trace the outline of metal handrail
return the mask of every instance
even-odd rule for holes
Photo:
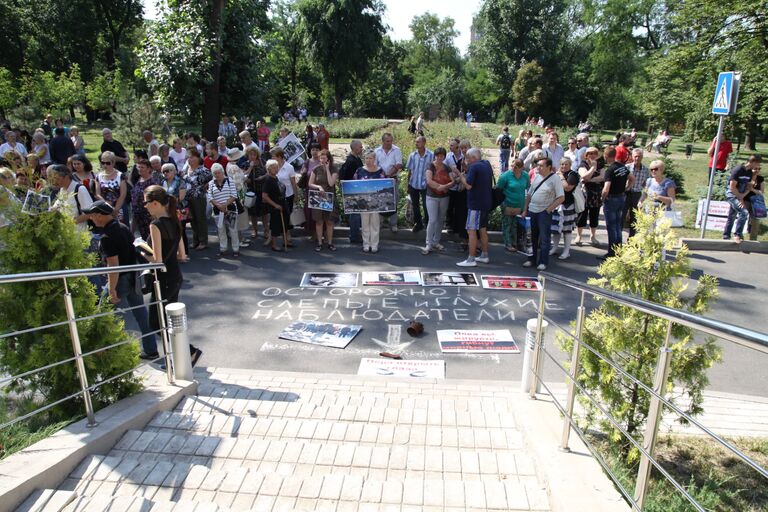
[[[586,396],[592,404],[604,414],[612,425],[641,453],[634,498],[630,498],[626,490],[600,457],[598,461],[605,469],[635,509],[642,510],[645,501],[651,467],[655,467],[697,510],[704,510],[695,500],[653,457],[663,407],[666,406],[693,424],[761,475],[768,477],[768,471],[739,450],[683,411],[665,397],[664,393],[667,383],[672,352],[669,348],[673,324],[679,324],[714,335],[748,348],[768,354],[768,335],[653,303],[646,300],[596,287],[568,278],[541,271],[539,275],[542,284],[537,311],[538,321],[531,367],[532,383],[529,391],[531,398],[535,398],[537,386],[540,382],[550,394],[556,407],[564,416],[563,438],[560,447],[567,452],[569,432],[572,427],[586,444],[590,452],[595,453],[573,418],[573,408],[576,389]],[[617,303],[668,321],[664,346],[660,348],[653,387],[647,385],[581,339],[585,316],[585,294]],[[651,395],[647,424],[642,445],[624,430],[614,417],[589,393],[577,381],[580,370],[579,352],[582,345],[596,356]],[[545,303],[546,283],[551,281],[581,292],[581,303],[578,309],[575,334],[545,315]],[[544,320],[551,323],[573,340],[570,373],[542,344]],[[541,368],[542,362],[541,352],[554,361],[556,367],[567,376],[568,391],[565,408],[561,405],[543,381]]]
[[[1,379],[0,384],[35,374],[53,367],[74,361],[80,383],[79,391],[0,425],[1,429],[27,419],[75,397],[82,396],[89,427],[96,426],[95,413],[91,399],[91,393],[103,385],[126,375],[149,363],[143,362],[133,368],[89,386],[85,365],[83,361],[84,357],[120,346],[133,341],[126,340],[107,346],[98,348],[85,353],[81,350],[77,322],[109,315],[118,315],[142,306],[137,306],[96,313],[85,317],[77,317],[67,281],[68,278],[150,270],[157,276],[158,271],[166,272],[164,263],[148,263],[144,264],[103,267],[46,272],[0,275],[0,285],[7,284],[41,281],[62,278],[64,287],[63,295],[67,320],[0,335],[0,339],[64,325],[68,325],[72,343],[73,357],[19,374]],[[142,336],[160,334],[165,356],[154,360],[165,359],[167,376],[170,385],[174,383],[173,367],[163,304],[168,301],[163,300],[159,281],[155,277],[153,289],[156,300],[149,303],[149,313],[155,305],[160,328]]]
[[[593,296],[598,296],[652,315],[669,320],[676,324],[685,326],[714,335],[732,342],[761,352],[768,353],[768,334],[758,332],[742,327],[697,315],[654,303],[640,298],[614,292],[583,283],[579,281],[548,272],[540,272],[541,276],[548,280],[582,292],[586,292]]]
[[[91,268],[41,272],[37,273],[28,273],[0,275],[0,285],[12,283],[27,282],[57,279],[99,275],[118,272],[140,271],[147,270],[156,270],[165,271],[165,265],[162,263],[149,263],[143,264]]]

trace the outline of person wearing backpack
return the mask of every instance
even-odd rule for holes
[[[64,165],[56,164],[48,167],[48,175],[52,182],[53,187],[59,190],[52,210],[62,210],[68,212],[72,217],[79,231],[84,232],[88,230],[88,215],[83,212],[92,205],[93,200],[86,187],[72,178],[72,171]]]
[[[508,170],[509,162],[513,141],[509,134],[509,126],[504,126],[501,133],[496,140],[496,144],[500,149],[499,159],[500,167],[500,173],[503,173]]]

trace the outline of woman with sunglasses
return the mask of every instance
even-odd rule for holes
[[[143,190],[142,201],[152,220],[149,226],[149,242],[152,248],[152,254],[145,254],[146,259],[152,263],[163,263],[166,268],[166,272],[157,272],[157,279],[160,285],[162,298],[167,304],[178,302],[183,279],[179,263],[179,257],[184,254],[181,239],[182,228],[178,220],[178,203],[176,197],[168,193],[163,187],[156,185],[151,185]],[[190,345],[190,353],[193,366],[196,364],[202,354],[201,350]],[[160,328],[157,315],[152,314],[150,318],[150,326],[154,331]],[[157,301],[153,289],[151,302]]]
[[[178,207],[182,246],[180,249],[179,261],[183,263],[188,261],[188,240],[186,234],[186,224],[188,220],[188,211],[185,200],[187,189],[186,183],[178,174],[175,163],[164,163],[161,169],[163,177],[162,186],[168,194],[176,198]]]
[[[149,228],[151,221],[151,216],[145,205],[144,196],[144,191],[152,185],[158,185],[157,181],[152,175],[151,168],[149,162],[144,159],[136,163],[139,176],[131,191],[133,224],[131,227],[134,232],[138,231],[140,235],[145,241],[149,241]]]
[[[110,151],[106,151],[101,154],[99,160],[102,171],[97,175],[96,184],[96,195],[102,198],[113,207],[116,217],[119,221],[124,222],[124,213],[122,208],[128,194],[128,190],[125,176],[115,167],[115,155]]]

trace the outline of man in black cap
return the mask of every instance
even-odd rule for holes
[[[136,252],[133,244],[133,236],[128,227],[121,223],[115,218],[113,207],[105,201],[99,199],[83,210],[95,226],[94,231],[101,232],[100,249],[108,267],[131,265],[137,264]],[[154,360],[158,358],[157,345],[155,335],[151,331],[148,314],[140,288],[137,272],[108,273],[108,289],[111,302],[116,305],[127,303],[131,308],[132,314],[138,325],[142,334],[142,352],[140,358]]]

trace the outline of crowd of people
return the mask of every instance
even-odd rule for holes
[[[143,132],[144,147],[130,155],[107,127],[102,130],[101,151],[96,169],[84,154],[84,144],[77,128],[47,117],[27,143],[19,143],[19,133],[4,125],[0,153],[6,166],[0,176],[9,195],[23,203],[28,190],[49,193],[56,208],[68,203],[79,230],[88,231],[87,209],[98,199],[112,206],[114,218],[146,241],[150,240],[153,217],[144,199],[147,191],[159,186],[179,204],[175,211],[180,224],[177,258],[181,263],[209,247],[209,223],[212,219],[218,234],[218,257],[236,256],[260,236],[272,251],[283,251],[294,245],[292,230],[302,227],[317,251],[336,251],[333,228],[343,217],[349,225],[350,242],[362,244],[363,252],[379,251],[381,224],[398,231],[398,212],[341,214],[340,181],[391,178],[403,183],[412,211],[413,232],[426,231],[422,254],[443,251],[444,227],[468,254],[459,266],[472,266],[489,261],[487,228],[490,211],[500,207],[504,248],[512,254],[526,249],[526,233],[530,233],[531,253],[524,265],[543,269],[549,265],[549,257],[558,253],[561,260],[569,259],[573,246],[600,245],[596,235],[602,209],[608,236],[604,258],[612,256],[623,241],[625,224],[630,238],[635,235],[635,209],[657,206],[670,211],[676,198],[676,183],[664,175],[664,160],[653,160],[646,166],[644,149],[636,146],[637,132],[618,133],[613,143],[601,148],[590,144],[590,133],[580,131],[561,146],[559,134],[547,125],[538,133],[524,128],[514,137],[505,126],[497,138],[500,173],[497,178],[489,161],[467,140],[452,139],[428,149],[423,112],[409,126],[417,149],[404,156],[390,133],[383,133],[379,146],[365,149],[360,141],[352,140],[344,162],[336,163],[329,149],[330,133],[322,123],[296,135],[307,146],[307,157],[288,163],[280,142],[291,133],[284,127],[279,130],[278,145],[271,147],[271,132],[266,123],[222,118],[217,140],[208,141],[193,132],[174,139],[171,145],[160,143],[151,131]],[[751,209],[752,198],[763,193],[758,154],[732,172],[726,194],[732,210],[724,239],[736,223],[736,240],[741,240],[747,220],[755,217]],[[334,194],[334,206],[329,211],[309,207],[309,190]],[[718,172],[725,172],[723,154],[727,157],[728,147],[725,143],[716,165]],[[749,231],[757,235],[754,221]]]

